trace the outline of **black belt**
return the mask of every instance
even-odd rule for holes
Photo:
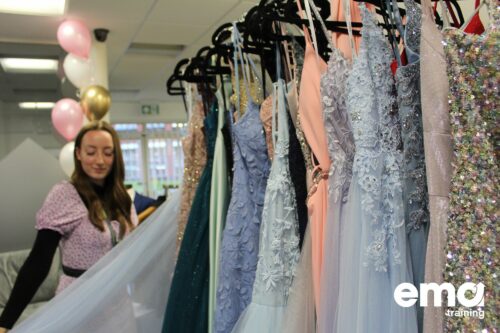
[[[86,272],[86,270],[78,269],[71,268],[66,266],[62,265],[62,269],[64,274],[71,277],[77,278],[79,277]]]

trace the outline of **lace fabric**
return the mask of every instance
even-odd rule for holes
[[[323,107],[323,113],[328,141],[328,146],[330,157],[332,161],[329,172],[329,196],[331,196],[333,202],[341,201],[345,202],[348,193],[352,172],[352,165],[354,157],[355,147],[353,134],[347,110],[346,101],[346,83],[351,71],[351,66],[338,49],[334,49],[330,58],[327,71],[322,77],[321,86],[321,91]]]
[[[498,126],[498,113],[500,101],[498,90],[500,82],[498,56],[500,52],[500,34],[498,30],[500,22],[500,8],[497,1],[487,0],[490,19],[490,25],[483,35],[471,35],[457,29],[445,30],[443,41],[447,64],[447,71],[450,90],[449,97],[451,131],[454,145],[453,150],[455,158],[452,162],[452,173],[449,212],[447,226],[447,236],[445,252],[447,256],[445,268],[443,274],[445,281],[457,286],[467,282],[477,283],[481,282],[485,284],[484,307],[472,307],[468,310],[484,310],[484,319],[472,316],[444,318],[444,329],[449,332],[464,331],[496,331],[500,324],[498,317],[499,300],[498,269],[500,257],[495,249],[498,243],[498,195],[500,191],[499,180],[498,156],[500,137]],[[454,307],[448,307],[444,310],[456,311]]]
[[[262,123],[259,117],[259,107],[250,102],[245,113],[238,122],[233,125],[234,161],[234,174],[231,197],[222,238],[216,306],[215,332],[230,332],[242,312],[250,304],[257,263],[259,236],[265,192],[270,166]]]
[[[356,149],[353,165],[353,176],[346,209],[345,223],[342,227],[339,279],[339,294],[335,328],[337,332],[417,332],[416,307],[402,308],[393,302],[393,291],[399,283],[411,281],[411,265],[407,262],[406,241],[402,192],[402,170],[403,156],[400,150],[401,142],[400,128],[397,113],[394,83],[390,67],[392,60],[391,49],[375,19],[363,4],[359,4],[363,17],[362,40],[359,52],[347,81],[347,107],[351,121]]]
[[[405,220],[408,237],[409,248],[413,274],[413,284],[417,286],[424,282],[425,261],[429,223],[429,209],[424,150],[422,115],[420,96],[420,63],[416,61],[404,66],[399,66],[396,72],[397,95],[399,117],[401,125],[401,131],[403,146],[403,196],[405,212]],[[420,47],[421,10],[413,0],[405,0],[407,11],[407,22],[404,33],[406,43],[406,49],[412,48],[413,59],[418,60]],[[417,307],[419,331],[422,331],[423,319],[423,308]]]
[[[275,146],[275,158],[271,167],[266,189],[260,234],[258,260],[252,298],[252,302],[247,308],[234,327],[233,332],[281,332],[282,318],[299,255],[298,221],[294,187],[291,180],[288,162],[289,146],[287,113],[285,107],[285,99],[284,82],[281,80],[273,85],[277,93],[272,95],[278,106],[277,116],[278,128],[273,125],[273,133],[277,133],[277,140]]]
[[[359,57],[353,68],[353,73],[348,80],[348,101],[354,136],[356,144],[356,151],[353,167],[353,172],[362,190],[362,209],[373,227],[374,235],[366,250],[367,259],[365,265],[374,267],[376,271],[387,272],[389,263],[389,253],[393,254],[390,262],[401,264],[401,254],[398,250],[404,240],[398,239],[396,229],[401,228],[403,224],[403,218],[398,214],[402,212],[402,185],[401,181],[402,155],[400,151],[401,139],[394,89],[394,83],[390,70],[392,57],[385,40],[370,13],[364,8],[364,16],[370,18],[362,20],[367,27],[363,31],[367,46],[360,50]]]
[[[271,291],[275,299],[267,304],[284,305],[288,294],[288,290],[291,284],[294,270],[299,256],[298,244],[299,242],[297,230],[298,220],[295,199],[295,191],[291,182],[288,162],[289,146],[288,126],[284,95],[284,84],[282,80],[278,85],[278,138],[276,142],[276,159],[272,165],[267,185],[265,202],[263,212],[263,222],[261,228],[259,259],[257,270],[258,279],[254,286],[254,298],[258,301],[260,297],[267,299]]]
[[[334,49],[329,59],[327,72],[322,76],[321,89],[323,108],[323,113],[327,135],[329,152],[332,163],[329,170],[328,187],[328,204],[327,223],[325,227],[325,243],[324,253],[328,253],[328,259],[323,262],[321,281],[321,304],[318,316],[318,332],[332,332],[334,325],[334,318],[331,314],[336,312],[339,283],[338,279],[340,243],[340,230],[345,210],[350,183],[352,176],[352,166],[355,150],[353,134],[347,110],[346,99],[347,95],[346,84],[351,70],[351,66],[338,49]]]

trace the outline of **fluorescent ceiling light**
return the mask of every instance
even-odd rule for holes
[[[51,59],[41,59],[19,58],[0,58],[0,63],[3,68],[4,72],[19,73],[45,73],[56,72],[58,67],[58,61]]]
[[[51,102],[21,102],[20,104],[19,102],[19,107],[23,109],[52,109],[55,105],[55,103]]]
[[[65,11],[66,4],[66,0],[0,0],[0,12],[3,12],[13,14],[38,15],[63,15]]]

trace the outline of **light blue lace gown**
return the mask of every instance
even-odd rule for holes
[[[353,176],[350,187],[345,219],[342,226],[341,235],[339,290],[335,332],[364,333],[417,333],[416,307],[402,308],[393,300],[393,293],[396,286],[403,282],[411,282],[411,266],[408,255],[405,226],[402,190],[402,171],[403,155],[399,149],[401,145],[400,127],[397,113],[394,83],[390,66],[393,56],[383,32],[364,4],[360,4],[363,19],[362,40],[359,53],[353,64],[353,68],[347,82],[347,106],[353,130],[356,149],[353,166]]]
[[[428,196],[425,164],[421,106],[420,97],[420,65],[419,58],[421,11],[417,4],[412,0],[404,0],[407,11],[407,22],[404,33],[405,47],[409,63],[405,66],[399,66],[396,72],[396,83],[397,87],[399,116],[401,124],[404,159],[403,175],[404,181],[403,194],[405,210],[405,219],[413,273],[413,285],[418,286],[424,282],[424,276],[427,241],[429,226]],[[423,308],[418,307],[417,312],[419,331],[422,332],[423,318]]]
[[[274,86],[277,98],[272,99],[278,101],[277,126],[275,109],[273,109],[273,144],[275,151],[267,186],[265,197],[260,235],[258,261],[251,304],[247,307],[234,327],[233,332],[249,332],[270,333],[281,332],[284,311],[299,255],[298,217],[295,199],[295,190],[291,179],[288,161],[289,147],[288,121],[285,104],[284,82],[280,79]]]

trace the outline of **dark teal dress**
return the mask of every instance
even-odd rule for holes
[[[179,252],[178,261],[176,265],[164,318],[162,333],[182,333],[187,332],[192,333],[201,332],[206,333],[208,329],[209,268],[209,219],[211,183],[213,159],[217,130],[217,103],[214,102],[204,122],[205,132],[207,140],[207,162],[197,188]]]

